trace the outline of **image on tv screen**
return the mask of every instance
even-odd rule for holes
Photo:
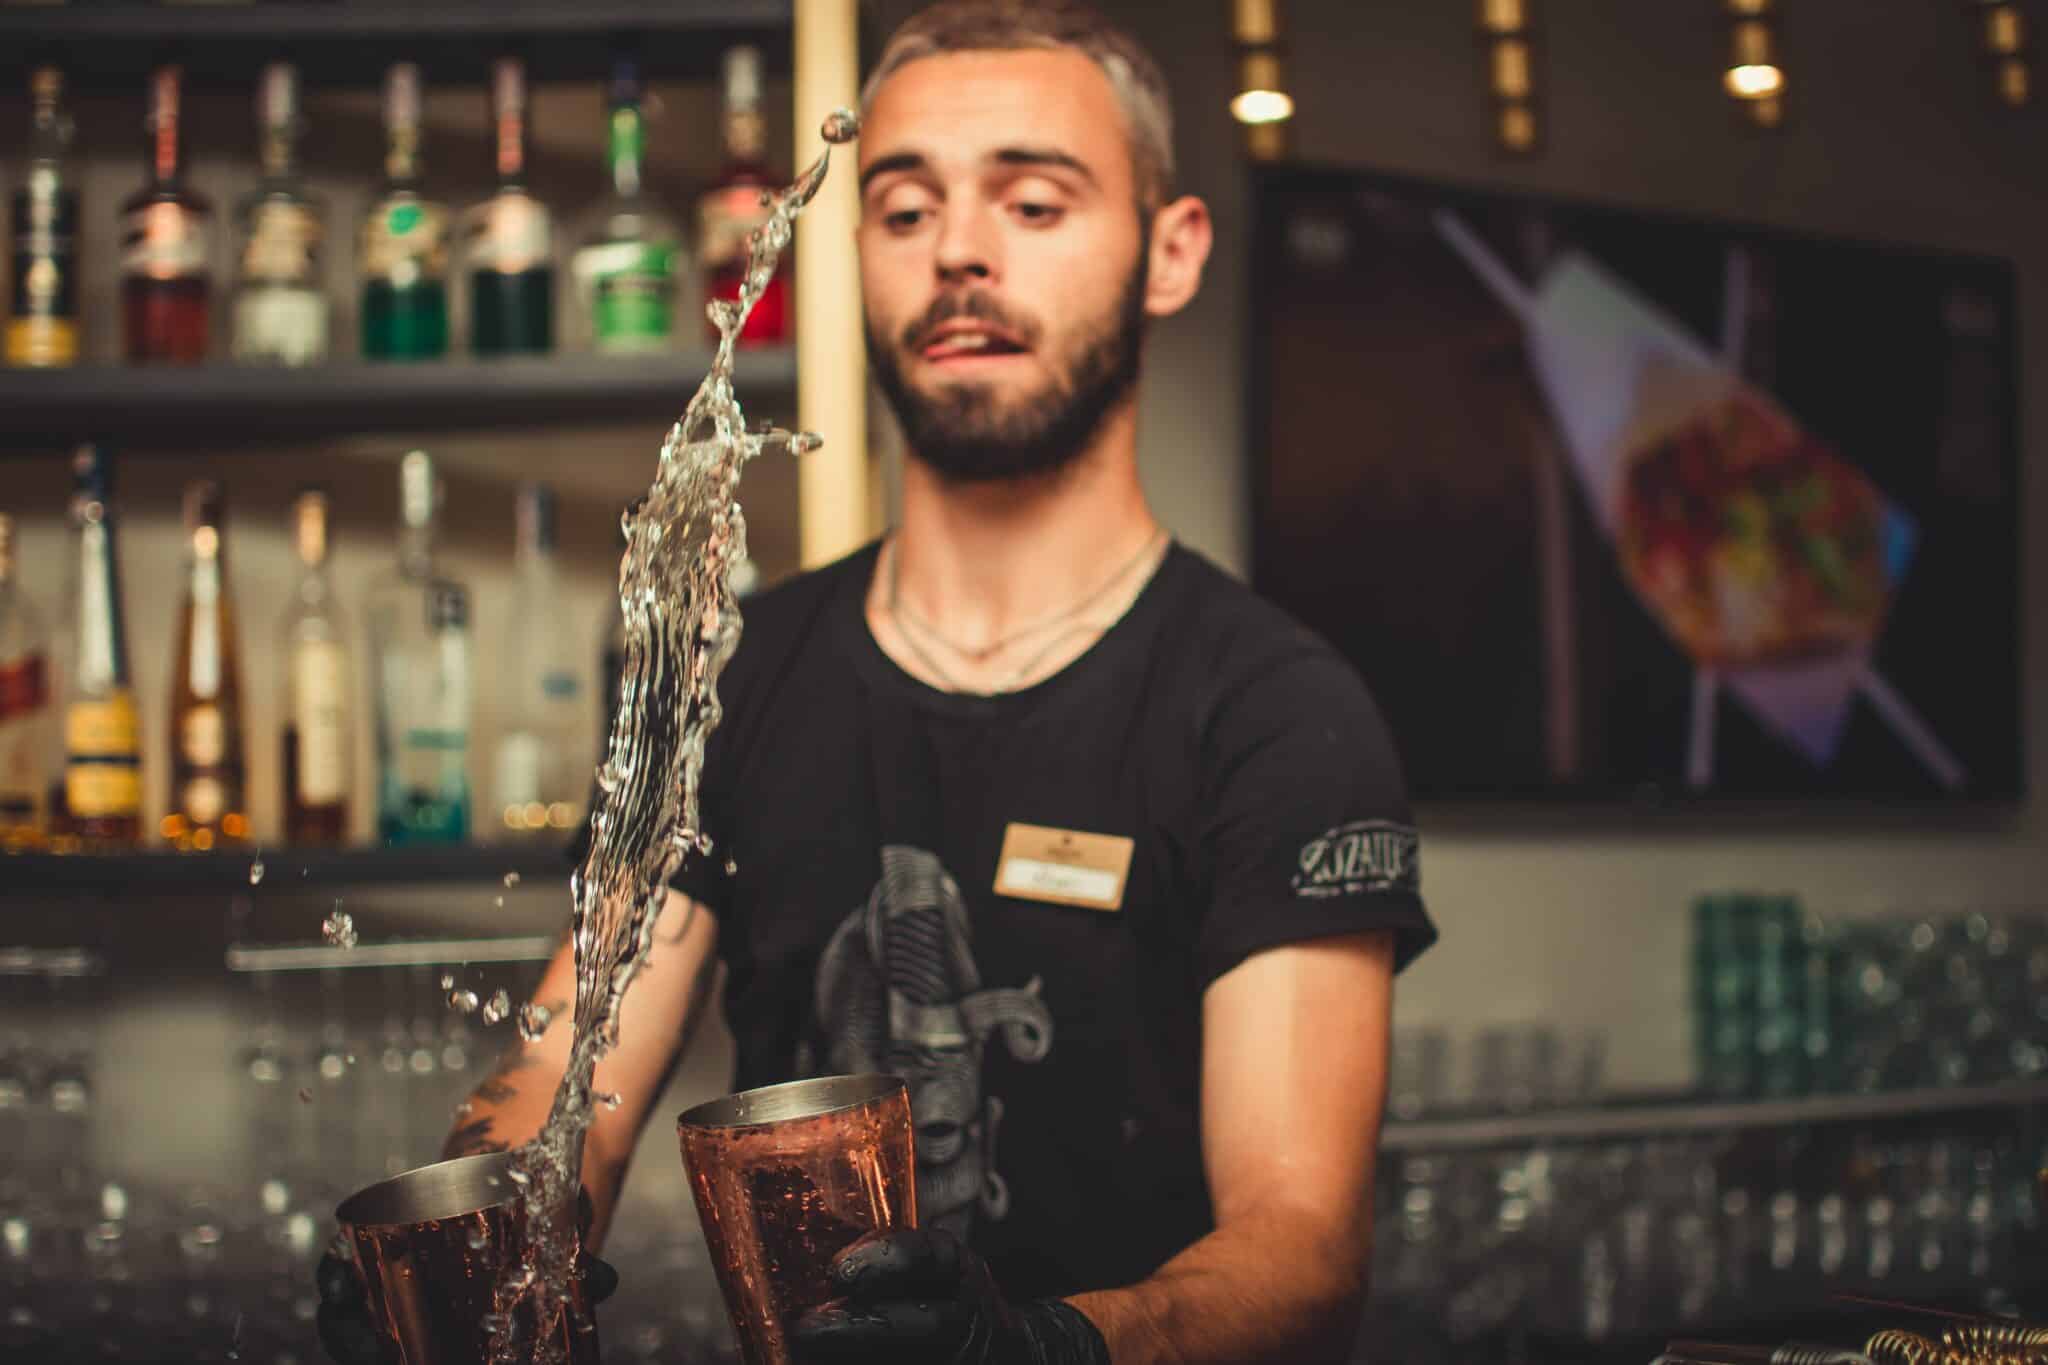
[[[1265,171],[1257,186],[1249,431],[1254,488],[1254,584],[1353,660],[1386,714],[1418,798],[1784,798],[2012,800],[2021,794],[2014,282],[2006,262],[1345,172]]]

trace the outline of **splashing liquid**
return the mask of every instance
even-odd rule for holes
[[[741,622],[730,574],[746,557],[745,524],[736,496],[743,465],[766,451],[805,453],[823,444],[817,435],[766,427],[750,432],[731,383],[736,339],[792,237],[793,223],[823,184],[830,160],[830,146],[787,190],[763,195],[770,216],[749,238],[749,261],[740,296],[706,306],[721,337],[709,372],[662,446],[655,482],[622,520],[627,542],[618,580],[627,644],[622,686],[591,815],[589,848],[571,883],[575,987],[571,1057],[538,1137],[514,1152],[511,1175],[525,1209],[525,1241],[505,1262],[496,1286],[492,1356],[495,1365],[560,1360],[577,1242],[576,1207],[583,1137],[593,1118],[592,1080],[597,1063],[616,1043],[621,1000],[648,956],[668,883],[687,854],[708,854],[711,840],[698,829],[701,772],[708,738],[722,716],[716,681],[739,641]],[[853,113],[839,109],[826,119],[820,134],[828,144],[849,144],[859,132]]]

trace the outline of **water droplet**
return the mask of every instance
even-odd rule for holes
[[[488,1244],[488,1235],[481,1226],[472,1230],[467,1237],[467,1244],[471,1250],[481,1250]]]
[[[727,876],[733,876],[737,874],[738,870],[738,865],[736,859],[728,857],[724,864],[724,871]]]
[[[264,863],[259,853],[252,861],[248,873],[249,884],[253,886],[259,885],[262,881],[266,871]]]
[[[453,989],[455,980],[453,974],[445,971],[440,978],[440,989],[445,992]]]
[[[466,1015],[475,1012],[479,1006],[479,1000],[476,992],[466,989],[458,989],[450,992],[447,1001],[449,1008]]]
[[[454,1111],[454,1118],[459,1121],[468,1117],[474,1111],[474,1102],[466,1100],[457,1105]]]
[[[520,884],[520,874],[516,871],[508,871],[504,876],[501,883],[507,888],[515,887]]]
[[[552,1019],[551,1012],[544,1006],[536,1002],[529,1002],[521,1007],[518,1013],[517,1026],[521,1038],[529,1043],[538,1041],[544,1034]]]
[[[487,1025],[495,1025],[507,1017],[512,1009],[508,992],[501,988],[494,993],[482,1008],[482,1021]]]
[[[312,1103],[313,1098],[313,1094],[310,1088],[302,1087],[296,1092],[301,1103],[306,1104]]]
[[[504,908],[505,898],[502,894],[494,897],[494,907],[500,909]]]
[[[594,1092],[592,1098],[599,1104],[609,1111],[616,1111],[622,1102],[622,1098],[617,1092]]]
[[[513,1166],[506,1173],[508,1178],[517,1186],[524,1188],[530,1183],[531,1177],[524,1171]]]
[[[340,903],[336,902],[335,907],[323,922],[322,929],[323,938],[330,945],[340,949],[352,949],[357,945],[358,939],[352,916],[340,908]]]
[[[790,436],[789,447],[793,454],[801,456],[822,448],[824,441],[822,436],[814,432],[800,431]]]
[[[836,145],[843,145],[853,141],[859,136],[860,124],[858,116],[850,109],[840,108],[832,111],[823,122],[820,134],[826,142]]]

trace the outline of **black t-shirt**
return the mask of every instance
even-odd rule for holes
[[[1387,727],[1352,669],[1315,636],[1192,552],[1175,546],[1125,617],[1078,659],[1040,685],[990,698],[943,693],[912,678],[883,653],[866,627],[863,604],[878,552],[873,546],[747,602],[741,643],[719,687],[726,713],[708,748],[702,817],[716,850],[687,864],[675,885],[717,913],[741,1089],[817,1074],[883,1070],[909,1081],[916,1116],[920,1222],[964,1233],[1014,1296],[1066,1293],[1133,1283],[1212,1228],[1197,1127],[1202,993],[1212,980],[1263,948],[1340,933],[1390,928],[1403,966],[1436,937],[1418,894],[1415,834]]]

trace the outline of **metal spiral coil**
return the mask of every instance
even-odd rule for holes
[[[1916,1333],[1899,1329],[1886,1329],[1873,1334],[1865,1344],[1864,1353],[1877,1365],[1945,1365],[1943,1348],[1933,1341]]]
[[[1841,1347],[1793,1342],[1776,1349],[1771,1356],[1771,1365],[1872,1365],[1869,1357]]]
[[[1943,1332],[1943,1346],[1981,1356],[2017,1355],[2022,1357],[2039,1355],[2048,1350],[2048,1326],[2019,1321],[1984,1318],[1953,1325]]]

